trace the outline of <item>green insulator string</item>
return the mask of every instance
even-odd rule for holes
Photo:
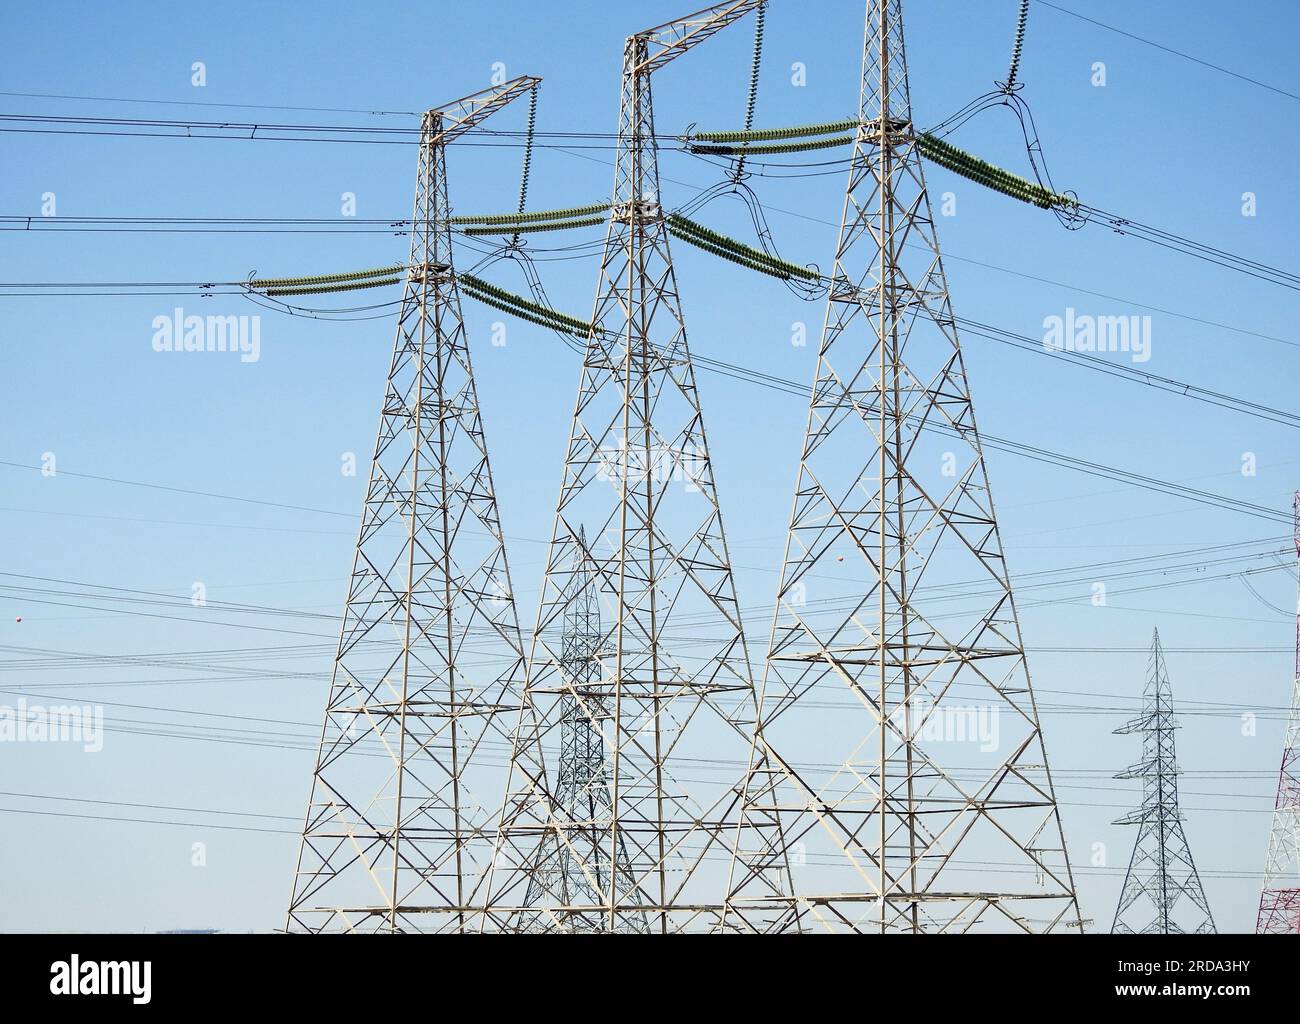
[[[1047,209],[1076,207],[1079,203],[1070,197],[1054,193],[1037,184],[1010,173],[929,134],[921,133],[916,136],[916,146],[926,158],[964,177],[1022,201]]]
[[[591,331],[590,323],[552,309],[500,288],[469,273],[460,273],[457,278],[468,294],[492,305],[500,304],[497,308],[507,307],[506,312],[518,310],[548,322],[543,326],[554,326],[561,325],[574,333],[580,333],[584,336]],[[495,303],[487,302],[487,298],[495,299]]]
[[[761,65],[765,19],[766,3],[760,3],[756,11],[755,39],[743,132],[747,134],[752,130]],[[733,181],[740,181],[744,175],[745,155],[743,151],[736,162],[732,175]]]
[[[512,225],[467,227],[461,229],[464,235],[477,236],[513,233],[517,235],[521,233],[541,232],[597,226],[605,222],[605,218],[601,216],[541,223],[523,223]]]
[[[520,186],[517,213],[520,217],[524,216],[533,154],[539,85],[535,83],[530,92],[526,132],[526,141],[523,154]],[[517,230],[511,243],[517,245],[519,241],[519,232]]]
[[[673,235],[691,243],[700,242],[720,250],[719,255],[726,253],[736,256],[737,260],[754,264],[753,269],[775,272],[774,276],[798,277],[805,280],[820,280],[820,275],[809,268],[787,261],[712,230],[679,214],[673,213],[667,217],[668,228]]]
[[[563,320],[534,313],[524,308],[506,302],[494,296],[470,287],[466,285],[465,290],[466,295],[488,306],[539,326],[560,331],[579,337],[587,337],[589,329],[581,325],[570,324]]]
[[[253,279],[248,282],[248,286],[259,289],[270,287],[291,287],[321,284],[330,284],[398,274],[406,269],[405,264],[395,264],[384,267],[351,272],[310,276]]]
[[[793,276],[815,279],[819,277],[814,271],[772,255],[708,228],[679,214],[670,214],[668,220],[669,229],[680,237],[689,236],[734,253],[741,258],[762,266],[767,266]]]
[[[335,293],[367,289],[400,283],[403,279],[400,275],[380,279],[349,282],[332,285],[323,285],[288,287],[275,287],[269,288],[263,293],[269,297],[276,297]]]
[[[687,234],[670,227],[669,232],[683,241],[704,251],[734,263],[744,268],[783,280],[788,280],[792,275],[788,272],[773,265],[762,265],[747,259],[735,251],[714,244],[700,237]]]
[[[808,125],[771,129],[718,132],[698,132],[691,137],[691,141],[720,143],[768,142],[835,134],[855,129],[859,123],[857,119],[847,119],[839,121]]]
[[[608,201],[589,205],[525,213],[453,216],[448,220],[453,225],[502,225],[509,226],[578,217],[606,212],[612,207]]]
[[[1016,80],[1021,59],[1029,9],[1029,0],[1021,0],[1019,10],[1010,66],[1006,81],[1003,86],[1003,92],[1009,93],[1014,91],[1016,87]]]
[[[739,145],[702,145],[691,142],[688,147],[692,154],[724,156],[737,155],[760,155],[783,154],[821,150],[851,144],[856,140],[854,135],[845,135],[821,140],[760,145],[743,144]]]

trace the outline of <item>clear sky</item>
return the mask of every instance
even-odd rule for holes
[[[347,323],[262,312],[238,296],[0,295],[4,433],[0,434],[0,698],[102,703],[109,732],[98,754],[67,744],[0,744],[0,928],[18,930],[270,929],[282,923],[393,328],[390,306]],[[1085,915],[1108,929],[1134,832],[1109,823],[1136,803],[1135,784],[1110,778],[1139,756],[1140,739],[1111,733],[1137,711],[1152,628],[1160,628],[1181,717],[1178,747],[1187,833],[1221,930],[1252,929],[1293,667],[1294,570],[1284,555],[1289,527],[989,450],[990,475],[1012,572],[1022,580],[1022,621]],[[614,131],[622,38],[687,11],[690,1],[474,4],[224,4],[220,15],[163,3],[9,3],[0,110],[10,114],[411,127],[415,112],[486,86],[498,61],[509,75],[541,75],[540,131]],[[1297,99],[1234,78],[1035,2],[1021,74],[1055,181],[1094,205],[1284,269],[1294,267]],[[1151,314],[1151,372],[1282,409],[1296,408],[1296,293],[1093,226],[1068,234],[1047,214],[930,168],[931,194],[955,193],[957,213],[938,222],[956,314],[1038,338],[1047,316]],[[61,217],[340,217],[343,193],[355,193],[358,219],[409,217],[415,146],[20,133],[0,120],[0,216],[38,216],[49,192]],[[1295,430],[970,337],[964,345],[979,423],[988,433],[1286,511],[1300,479]],[[488,344],[496,312],[467,303],[469,330],[522,621],[532,622],[577,377],[577,357],[546,331],[511,321],[504,347]],[[45,231],[0,234],[0,282],[208,282],[375,267],[405,259],[405,239],[392,235]],[[806,402],[703,371],[700,386],[743,605],[752,609],[751,650],[763,652]],[[773,126],[839,119],[856,110],[863,3],[773,0],[755,124]],[[693,351],[806,382],[816,349],[791,346],[792,323],[820,324],[822,306],[679,245],[679,279]],[[1300,12],[1289,2],[1063,2],[1090,17],[1299,94],[1293,49]],[[908,0],[905,9],[913,102],[919,125],[940,121],[1005,75],[1015,14],[1014,0]],[[655,80],[659,133],[740,125],[753,35],[748,21],[712,39]],[[753,178],[784,256],[829,264],[845,180],[838,152],[797,178]],[[601,138],[546,145],[535,154],[530,202],[540,208],[590,203],[610,194],[610,144]],[[198,313],[262,313],[260,360],[154,352],[152,319],[179,307]],[[450,161],[452,205],[467,213],[511,209],[518,189],[519,147],[457,145]],[[1020,174],[1028,170],[1016,125],[1007,110],[990,110],[950,140]],[[579,314],[589,311],[597,266],[585,257],[540,264],[554,305]],[[660,160],[670,207],[719,180],[720,168],[680,152]],[[700,218],[750,241],[741,207],[733,202]],[[195,582],[209,599],[258,609],[191,608]],[[493,125],[521,128],[522,102]],[[363,460],[356,477],[339,471],[346,452]],[[1109,586],[1104,608],[1090,602],[1096,581]],[[1257,216],[1242,216],[1245,192],[1257,196]],[[237,103],[337,110],[240,109]],[[36,469],[53,452],[58,476]]]

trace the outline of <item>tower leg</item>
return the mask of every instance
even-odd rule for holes
[[[999,533],[912,120],[900,0],[869,0],[867,11],[860,113],[760,700],[760,729],[743,796],[745,823],[779,824],[794,875],[795,897],[782,912],[766,881],[781,849],[769,843],[742,847],[735,861],[728,910],[737,925],[763,931],[799,926],[814,930],[876,932],[999,930],[1047,931],[1080,925],[1079,911]],[[958,581],[979,595],[956,604],[943,591]]]
[[[313,780],[287,922],[289,931],[462,931],[474,926],[478,889],[490,860],[495,807],[505,782],[497,748],[508,746],[522,693],[525,668],[508,566],[452,262],[445,157],[447,136],[496,109],[537,81],[521,79],[429,112],[423,117],[410,260]]]

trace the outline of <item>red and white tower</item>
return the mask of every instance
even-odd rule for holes
[[[1261,934],[1300,934],[1300,597],[1298,595],[1296,633],[1297,640],[1296,669],[1291,708],[1283,751],[1273,824],[1257,922],[1257,932]],[[1300,491],[1294,499],[1295,521],[1295,544],[1298,566],[1300,566]]]

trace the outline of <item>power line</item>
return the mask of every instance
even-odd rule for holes
[[[989,447],[1088,475],[1186,499],[1213,507],[1234,511],[1271,521],[1290,521],[1286,514],[1268,507],[1175,483],[1065,455],[981,431],[978,436],[980,442]],[[774,390],[800,397],[808,397],[808,389],[788,379],[748,370],[744,367],[698,356],[696,361],[708,369]],[[926,419],[919,427],[955,437],[964,437],[963,430]],[[870,406],[863,410],[871,413]]]
[[[1081,14],[1046,0],[1036,0],[1040,4],[1061,13],[1139,42],[1180,58],[1290,99],[1300,100],[1300,95],[1196,56],[1122,29],[1115,26]]]
[[[978,435],[982,442],[993,448],[1088,475],[1123,483],[1132,486],[1271,521],[1291,521],[1286,514],[1262,505],[1078,458],[982,432]],[[59,475],[272,507],[350,518],[354,518],[347,513],[257,499],[64,470],[59,469]],[[696,361],[706,368],[722,374],[799,397],[807,397],[808,389],[794,381],[707,357],[696,357]],[[0,466],[40,471],[43,467],[0,459]],[[957,429],[928,422],[921,427],[959,436]]]
[[[423,112],[379,109],[370,109],[288,105],[188,100],[164,100],[153,98],[123,97],[113,97],[30,92],[2,91],[0,96],[19,98],[67,100],[169,106],[192,106],[231,109],[252,109],[360,114],[374,116],[409,116],[418,117]]]
[[[966,333],[1005,344],[1017,350],[1045,354],[1084,368],[1222,408],[1286,426],[1300,426],[1300,415],[1139,369],[1109,361],[1091,353],[1051,347],[1028,336],[975,320],[959,317],[955,319]],[[201,283],[197,282],[25,282],[19,283],[0,283],[0,289],[24,287],[37,289],[118,287],[134,289],[165,285],[197,289],[206,294],[246,294],[242,282]],[[383,303],[360,309],[388,308],[393,303]],[[758,373],[750,368],[736,366],[736,371]],[[55,293],[63,295],[88,294],[83,291]],[[239,288],[234,292],[221,292],[222,288]],[[0,291],[0,295],[25,294]],[[141,294],[134,290],[124,294],[135,295]]]
[[[199,822],[137,818],[108,815],[95,815],[83,813],[44,811],[24,808],[0,807],[0,813],[12,813],[86,820],[210,829],[263,834],[298,834],[298,830],[265,828],[250,826],[224,825]],[[957,860],[953,862],[961,871],[977,873],[984,872],[1014,874],[1032,874],[1032,872],[997,862]],[[1201,872],[1204,877],[1250,880],[1254,877],[1250,872],[1226,870]],[[1075,866],[1074,871],[1085,875],[1112,876],[1120,875],[1120,869],[1086,866]],[[727,858],[716,855],[705,855],[703,859],[714,862],[726,862]],[[210,813],[201,808],[194,808],[189,813]],[[1090,804],[1070,804],[1066,806],[1111,806]],[[810,858],[809,863],[821,863],[815,858]]]
[[[1120,363],[1111,362],[1093,354],[1048,346],[1036,339],[977,321],[957,317],[956,321],[963,329],[963,333],[999,342],[1020,351],[1048,355],[1071,364],[1156,389],[1285,426],[1300,426],[1300,414],[1274,408],[1163,376]]]
[[[1248,572],[1276,571],[1283,567],[1274,565],[1211,576],[1202,575],[1205,569],[1215,566],[1265,558],[1275,555],[1276,540],[1269,538],[1259,540],[1217,544],[1172,552],[1052,568],[1014,575],[1013,581],[1020,590],[1049,589],[1094,581],[1101,576],[1109,582],[1157,573],[1163,576],[1178,570],[1197,573],[1192,579],[1171,581],[1156,586],[1156,590],[1196,582],[1242,577]],[[0,600],[69,607],[202,624],[313,636],[328,640],[332,635],[245,624],[207,617],[178,616],[140,610],[130,606],[149,605],[167,608],[194,607],[191,598],[153,591],[24,574],[0,573],[2,577],[82,588],[53,590],[24,586],[0,585]],[[337,617],[326,613],[264,605],[214,601],[205,602],[202,609],[234,613],[306,618],[337,623]],[[920,588],[928,592],[936,592],[935,601],[980,597],[979,580],[965,580]],[[810,617],[823,605],[828,612],[838,610],[846,598],[809,601]],[[50,600],[54,597],[76,598],[125,604],[127,608]],[[772,607],[766,604],[741,608],[742,614],[750,617],[769,613]],[[1215,559],[1204,557],[1212,553],[1232,552],[1268,544],[1268,549],[1244,554],[1236,553]],[[674,635],[673,640],[690,641],[697,639],[687,635]],[[1192,557],[1192,562],[1171,563]],[[491,631],[484,629],[477,632],[487,636]]]
[[[216,499],[275,508],[355,519],[354,515],[343,512],[220,493],[93,474],[58,469],[54,475],[112,483],[120,485]],[[43,467],[19,462],[0,460],[0,466],[30,470],[43,471]]]
[[[96,117],[61,115],[0,113],[1,133],[142,138],[177,138],[239,141],[304,142],[381,145],[415,145],[419,140],[420,128],[332,124],[319,124]],[[537,138],[563,140],[564,145],[581,149],[614,150],[617,137],[587,132],[535,132]],[[521,133],[503,132],[476,132],[463,134],[453,145],[495,148],[518,148],[527,144]],[[662,149],[683,149],[678,138],[660,136],[655,138]],[[558,143],[547,141],[534,141],[535,146],[550,148]]]

